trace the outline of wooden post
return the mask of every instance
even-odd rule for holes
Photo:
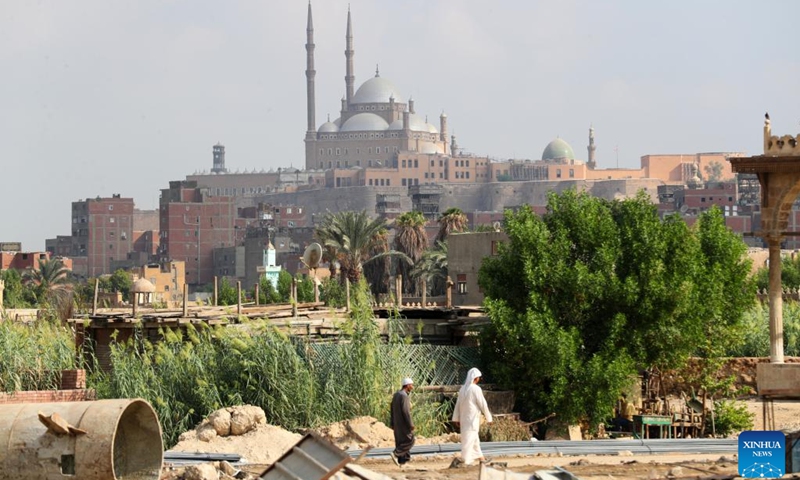
[[[446,308],[451,308],[452,306],[452,294],[453,282],[449,275],[448,274],[446,281]]]
[[[137,313],[138,294],[134,292],[132,292],[132,313],[134,318],[136,317]]]
[[[422,295],[422,304],[421,302],[422,307],[425,307],[427,303],[427,282],[425,278],[423,277],[421,281]]]
[[[256,283],[254,287],[255,297],[255,305],[258,306],[260,305],[260,290],[259,292],[260,284],[258,283]]]
[[[241,288],[241,281],[237,281],[237,315],[241,315],[242,311],[242,307]]]
[[[213,304],[214,306],[218,306],[218,277],[214,275],[214,285],[213,300]]]
[[[290,301],[292,302],[292,313],[293,317],[297,318],[297,304],[298,296],[297,279],[294,277],[292,277],[291,290],[291,297]]]
[[[314,292],[314,302],[317,303],[319,302],[320,294],[318,280],[316,276],[316,268],[315,271],[313,278]]]
[[[1,278],[0,281],[0,309],[4,308],[3,307],[3,298],[4,300],[3,294],[5,286],[4,287],[4,282]]]
[[[402,275],[397,275],[396,280],[396,292],[397,306],[398,310],[402,305],[403,294],[402,290],[403,284],[403,279]]]
[[[184,283],[183,288],[183,316],[185,319],[188,315],[188,285]]]
[[[93,299],[92,316],[96,315],[97,309],[98,298],[99,286],[99,278],[96,278],[96,281],[94,287]],[[2,306],[2,302],[0,298],[0,307]]]
[[[350,283],[348,278],[345,278],[346,296],[346,311],[349,312],[350,310]]]

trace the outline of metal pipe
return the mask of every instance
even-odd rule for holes
[[[83,480],[159,480],[163,457],[161,430],[155,411],[146,401],[139,399],[122,399],[81,402],[0,405],[0,480],[47,480],[69,476]]]

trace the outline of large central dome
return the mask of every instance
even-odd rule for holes
[[[382,77],[376,76],[363,83],[358,89],[352,99],[352,103],[356,104],[371,103],[388,103],[391,96],[393,96],[396,103],[405,103],[399,92],[392,82]]]

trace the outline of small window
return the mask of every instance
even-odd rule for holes
[[[113,211],[113,205],[109,205],[108,208],[109,211]]]
[[[115,223],[115,219],[114,217],[111,217],[110,216],[109,221],[111,224]]]
[[[561,178],[561,169],[557,169],[556,172],[556,176],[557,178]]]
[[[569,169],[569,176],[570,178],[574,178],[574,169]]]
[[[457,277],[457,293],[463,295],[467,293],[467,283],[466,274],[458,274]]]
[[[407,186],[407,179],[405,178],[404,177],[401,181],[401,185],[403,186]]]

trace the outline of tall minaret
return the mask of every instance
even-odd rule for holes
[[[346,60],[346,74],[345,78],[346,84],[346,99],[348,107],[351,104],[354,93],[354,85],[355,81],[353,59],[354,54],[351,15],[349,7],[348,8],[346,39],[346,48],[345,52]]]
[[[594,141],[594,130],[592,126],[590,126],[589,133],[589,144],[587,148],[588,152],[588,159],[587,164],[588,168],[592,169],[596,169],[595,153],[596,147]]]
[[[315,145],[316,137],[315,102],[315,76],[316,72],[314,66],[314,52],[315,46],[313,36],[313,24],[311,3],[309,2],[308,8],[307,31],[307,41],[306,45],[307,57],[307,67],[306,71],[307,83],[307,131],[305,140],[306,148],[306,169],[311,169],[316,167],[314,160]]]

